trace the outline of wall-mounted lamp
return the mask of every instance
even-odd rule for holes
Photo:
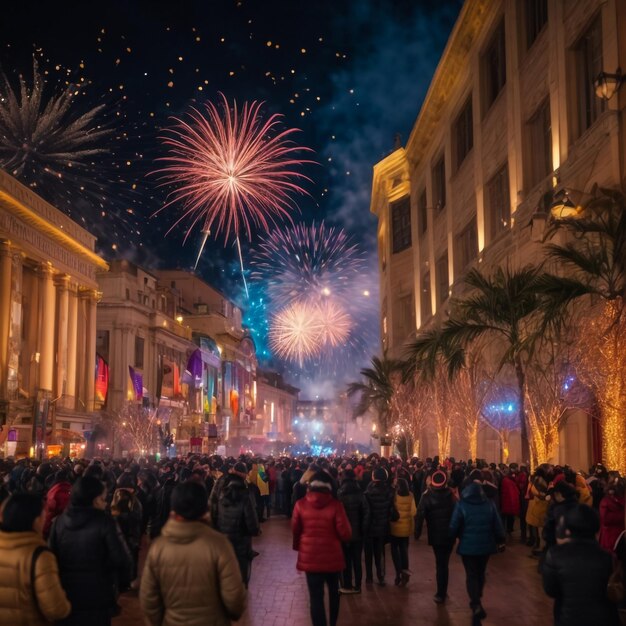
[[[550,205],[550,213],[554,219],[558,220],[566,218],[571,218],[579,213],[579,209],[569,196],[567,189],[556,195],[553,201]]]
[[[607,101],[611,99],[619,89],[624,79],[624,78],[619,67],[614,74],[602,72],[598,75],[594,81],[594,87],[596,96]]]

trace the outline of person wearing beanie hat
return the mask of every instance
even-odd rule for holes
[[[436,592],[433,599],[438,605],[446,601],[449,577],[449,560],[455,542],[450,536],[449,527],[457,499],[454,491],[449,487],[447,474],[443,471],[437,469],[430,478],[430,485],[421,498],[417,510],[415,525],[415,539],[419,541],[425,519],[427,526],[428,543],[432,548],[435,557],[436,573]]]
[[[550,497],[546,519],[542,532],[542,537],[545,543],[544,551],[557,544],[557,539],[563,539],[564,535],[559,535],[559,530],[558,526],[559,522],[568,511],[579,503],[579,496],[576,488],[565,480],[561,480],[548,491]]]
[[[375,567],[379,585],[385,586],[385,548],[390,532],[390,525],[393,509],[393,493],[387,480],[388,476],[386,469],[378,467],[373,471],[372,480],[364,491],[370,510],[370,520],[364,545],[365,551],[366,583],[373,583],[373,563]]]
[[[326,471],[317,471],[311,476],[306,495],[295,503],[292,518],[293,547],[298,553],[296,569],[305,572],[309,594],[311,619],[314,626],[330,623],[336,625],[339,613],[339,573],[345,569],[345,561],[341,542],[347,542],[351,539],[352,531],[344,506],[333,496],[333,482],[331,477]],[[329,605],[329,619],[327,620],[324,599],[324,587],[328,587]]]

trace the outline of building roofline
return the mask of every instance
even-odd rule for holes
[[[412,165],[416,166],[422,159],[428,147],[448,100],[447,95],[457,80],[462,68],[467,62],[467,54],[474,44],[490,8],[494,5],[494,0],[466,0],[463,6],[448,40],[434,74],[407,143],[406,147]]]

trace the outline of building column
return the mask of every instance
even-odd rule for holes
[[[99,292],[90,289],[86,294],[86,312],[85,349],[86,361],[84,371],[85,408],[88,413],[94,411],[95,391],[95,375],[96,353],[96,309]]]
[[[67,291],[68,304],[67,325],[67,348],[66,379],[65,396],[63,399],[63,407],[74,410],[76,407],[76,395],[77,350],[78,346],[77,338],[78,328],[78,295],[75,286],[71,285]]]
[[[8,353],[10,322],[11,298],[11,272],[12,268],[11,249],[10,241],[4,240],[0,242],[0,400],[4,401],[8,400],[7,393],[8,369]]]
[[[55,354],[55,339],[56,295],[53,277],[53,270],[50,263],[43,263],[40,269],[42,277],[41,286],[40,330],[39,343],[39,373],[38,388],[51,393],[53,389]]]
[[[8,362],[8,385],[7,390],[9,399],[17,399],[23,382],[20,373],[20,360],[23,342],[22,333],[23,309],[23,254],[19,251],[14,250],[12,256],[11,297],[11,304],[7,362]]]
[[[69,298],[69,275],[60,275],[55,278],[55,284],[58,296],[57,333],[57,351],[56,374],[56,388],[55,397],[63,397],[67,391],[68,338]]]

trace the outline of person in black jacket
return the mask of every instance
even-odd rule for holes
[[[427,525],[428,544],[432,547],[435,558],[437,589],[433,600],[439,604],[446,602],[449,574],[449,560],[454,544],[449,532],[449,527],[456,502],[454,494],[447,484],[447,476],[444,471],[438,470],[431,477],[430,487],[421,497],[416,516],[415,533],[416,541],[421,537],[424,519]]]
[[[598,513],[589,506],[578,504],[567,511],[560,521],[565,538],[547,551],[542,571],[544,592],[555,600],[554,609],[554,626],[587,626],[591,624],[601,624],[605,626],[617,626],[619,622],[617,607],[607,599],[607,584],[613,569],[612,555],[602,549],[595,538],[600,526]]]
[[[156,494],[155,511],[154,516],[150,522],[150,538],[152,539],[160,535],[162,529],[169,517],[171,510],[171,494],[177,483],[177,478],[175,473],[169,473]]]
[[[566,514],[568,510],[577,506],[579,498],[578,493],[574,486],[563,480],[553,486],[551,498],[546,517],[546,521],[542,532],[542,536],[545,542],[546,550],[557,544],[557,539],[562,537],[557,536],[559,528],[558,524],[560,519]]]
[[[116,586],[119,578],[129,578],[132,567],[132,558],[117,524],[105,511],[106,503],[106,489],[103,483],[93,476],[79,478],[72,488],[70,504],[66,511],[56,518],[52,527],[49,540],[50,547],[57,557],[61,581],[72,607],[69,617],[57,624],[64,626],[109,626],[116,607]]]
[[[377,467],[372,474],[372,480],[365,491],[365,495],[370,511],[370,522],[366,534],[365,545],[366,583],[373,583],[373,576],[372,559],[375,564],[378,582],[381,586],[385,586],[385,552],[384,547],[390,532],[390,524],[393,507],[393,492],[388,483],[388,473],[383,467]]]
[[[346,567],[343,573],[342,582],[340,593],[344,594],[361,593],[363,540],[370,521],[370,511],[368,502],[361,490],[356,479],[354,470],[348,469],[342,473],[342,481],[338,491],[338,499],[343,504],[351,526],[352,534],[350,541],[343,544],[344,557],[346,562]],[[354,587],[351,579],[354,572]]]
[[[250,566],[252,558],[252,537],[259,534],[259,522],[254,501],[246,484],[247,468],[246,464],[240,462],[235,465],[224,481],[218,496],[216,514],[211,519],[213,527],[228,537],[235,551],[244,583],[247,587],[250,577]]]

